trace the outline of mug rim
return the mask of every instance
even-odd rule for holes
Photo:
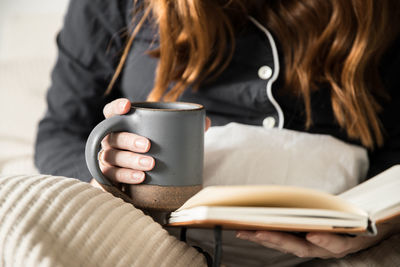
[[[172,102],[152,101],[144,101],[140,102],[131,102],[131,109],[136,109],[154,111],[194,111],[203,110],[204,106],[200,104],[188,102],[184,102],[178,101]],[[174,108],[162,107],[162,105],[168,105],[171,104],[186,106],[192,106],[192,109],[191,107],[185,108]],[[159,108],[155,107],[147,107],[144,105],[153,105],[151,104],[156,104],[161,106]],[[139,106],[142,105],[144,106]]]

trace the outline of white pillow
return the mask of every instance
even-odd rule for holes
[[[268,129],[261,127],[231,123],[225,126],[212,127],[207,131],[205,139],[205,162],[204,185],[267,184],[277,184],[303,186],[317,189],[336,194],[354,186],[366,178],[369,163],[366,149],[358,146],[349,144],[328,135],[313,134],[283,129]]]

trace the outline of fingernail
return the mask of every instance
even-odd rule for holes
[[[148,147],[148,143],[147,139],[141,138],[139,138],[135,140],[135,145],[136,147],[144,150],[145,149]]]
[[[126,105],[126,101],[120,101],[119,106],[120,110],[123,111],[124,110]]]
[[[143,172],[134,172],[133,175],[132,175],[135,182],[138,182],[143,180],[145,175]]]
[[[150,158],[146,157],[142,157],[141,159],[140,157],[139,164],[143,167],[151,167],[153,163],[153,160]]]

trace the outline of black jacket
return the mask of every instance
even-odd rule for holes
[[[39,125],[36,143],[35,162],[40,172],[78,178],[84,181],[89,181],[91,177],[86,167],[84,156],[85,141],[92,128],[103,119],[102,110],[105,104],[118,97],[125,97],[133,101],[144,101],[152,88],[157,60],[148,56],[145,51],[152,45],[157,46],[156,30],[146,23],[135,40],[122,74],[110,96],[104,97],[105,90],[113,74],[126,41],[124,31],[131,26],[131,12],[132,8],[130,0],[72,0],[65,18],[65,24],[57,39],[59,51],[58,59],[52,74],[52,84],[47,94],[48,110]],[[276,110],[267,97],[266,86],[268,79],[261,79],[258,73],[261,66],[268,66],[275,71],[270,43],[263,32],[249,22],[245,30],[237,38],[233,59],[227,68],[215,81],[205,83],[196,93],[189,88],[179,100],[200,103],[204,105],[214,125],[223,125],[232,121],[246,124],[261,125],[267,116],[278,120]],[[381,63],[381,76],[392,101],[382,103],[384,109],[381,118],[385,131],[385,146],[370,152],[370,177],[400,162],[400,38],[398,38],[385,55]],[[330,87],[322,87],[311,96],[313,125],[307,132],[329,134],[347,142],[359,144],[357,140],[350,140],[344,131],[335,122],[330,102]],[[284,128],[304,131],[305,114],[302,98],[282,91],[282,74],[272,87],[273,94],[283,111],[285,119]],[[282,55],[279,60],[282,66]]]

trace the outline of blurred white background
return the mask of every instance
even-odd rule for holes
[[[35,138],[37,123],[44,113],[46,108],[45,101],[45,93],[50,83],[50,72],[56,58],[55,38],[62,25],[63,17],[68,4],[68,0],[0,0],[0,174],[25,173],[34,170],[32,161],[33,149],[33,143]]]
[[[54,56],[54,33],[61,27],[62,17],[68,4],[68,0],[0,0],[0,60],[15,59],[23,59],[43,56],[48,57],[50,51]]]

